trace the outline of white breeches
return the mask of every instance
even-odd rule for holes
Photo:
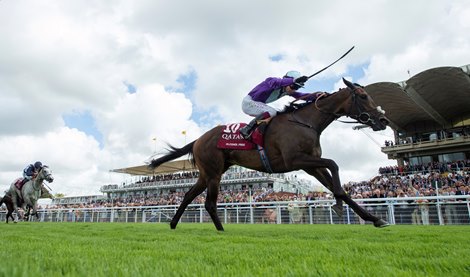
[[[242,111],[247,114],[254,117],[264,113],[267,112],[269,113],[271,117],[275,116],[277,114],[277,110],[268,105],[264,103],[255,101],[248,95],[242,100]]]

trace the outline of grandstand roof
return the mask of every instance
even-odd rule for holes
[[[464,122],[470,118],[470,65],[459,67],[441,67],[429,69],[415,75],[403,82],[398,83],[388,82],[380,82],[371,84],[365,87],[367,91],[378,105],[382,106],[386,113],[387,118],[391,121],[391,127],[401,133],[410,134],[429,132],[466,125]]]
[[[177,160],[175,161],[167,162],[158,167],[154,170],[149,169],[147,165],[142,165],[124,168],[110,170],[110,172],[123,173],[134,175],[138,175],[143,176],[147,175],[150,176],[158,174],[172,173],[180,171],[193,171],[198,169],[188,160]]]

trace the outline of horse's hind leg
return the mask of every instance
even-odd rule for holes
[[[181,204],[180,205],[176,213],[172,219],[170,223],[170,225],[171,229],[175,229],[177,225],[187,206],[199,195],[205,190],[206,186],[201,177],[200,176],[195,185],[187,192],[186,193]]]
[[[6,221],[7,225],[9,222],[9,218],[11,218],[11,220],[14,220],[14,218],[12,214],[13,213],[13,209],[9,210],[11,209],[8,209],[6,217]]]
[[[219,191],[220,176],[217,178],[212,178],[212,179],[208,181],[207,193],[207,197],[205,203],[205,207],[211,218],[215,226],[218,231],[224,231],[224,229],[219,218],[217,214],[217,199]]]
[[[12,201],[13,211],[15,212],[15,216],[13,220],[15,224],[16,223],[19,221],[19,212],[16,200],[13,198],[17,196],[12,196]]]

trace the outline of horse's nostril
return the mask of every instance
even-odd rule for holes
[[[389,121],[385,118],[381,118],[379,119],[382,124],[384,125],[388,125],[389,123]]]

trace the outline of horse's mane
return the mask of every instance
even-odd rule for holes
[[[311,104],[315,102],[315,100],[311,101],[307,101],[300,103],[296,103],[297,100],[292,100],[294,101],[289,102],[282,110],[278,112],[278,116],[280,114],[290,113],[300,109]],[[325,93],[323,97],[322,95],[322,98],[325,98],[331,95],[333,95],[329,93]]]

